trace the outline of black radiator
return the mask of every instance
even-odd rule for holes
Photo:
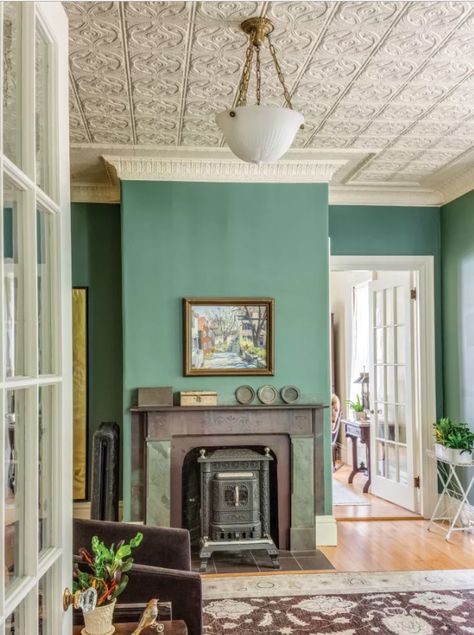
[[[93,439],[93,462],[91,508],[91,519],[98,520],[119,521],[119,488],[120,440],[119,426],[112,422],[104,422],[94,434]]]

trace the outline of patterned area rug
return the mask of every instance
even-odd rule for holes
[[[384,635],[459,635],[474,634],[474,571],[433,571],[428,572],[353,574],[290,574],[267,576],[244,576],[204,580],[204,635],[253,635],[275,633],[283,635]]]
[[[354,505],[361,506],[370,506],[370,502],[366,499],[358,494],[349,486],[347,486],[333,478],[333,505],[338,506]]]

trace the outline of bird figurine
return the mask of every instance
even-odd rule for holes
[[[163,625],[155,624],[158,617],[158,599],[150,599],[147,603],[146,607],[141,617],[137,627],[133,632],[132,635],[140,635],[145,628],[150,627],[154,627],[157,632],[162,632],[163,628],[158,627]]]

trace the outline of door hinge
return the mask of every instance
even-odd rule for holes
[[[414,476],[414,487],[419,489],[421,486],[420,480],[420,476],[416,476],[415,478]]]
[[[412,288],[410,292],[410,299],[412,300],[416,300],[417,298],[417,290],[416,288]]]

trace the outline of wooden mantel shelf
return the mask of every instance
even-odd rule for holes
[[[299,404],[259,405],[228,405],[206,406],[147,406],[141,407],[135,406],[130,408],[130,412],[177,412],[182,411],[186,412],[191,411],[209,411],[232,410],[240,411],[247,410],[284,410],[307,409],[319,409],[328,408],[328,405],[320,404]]]

